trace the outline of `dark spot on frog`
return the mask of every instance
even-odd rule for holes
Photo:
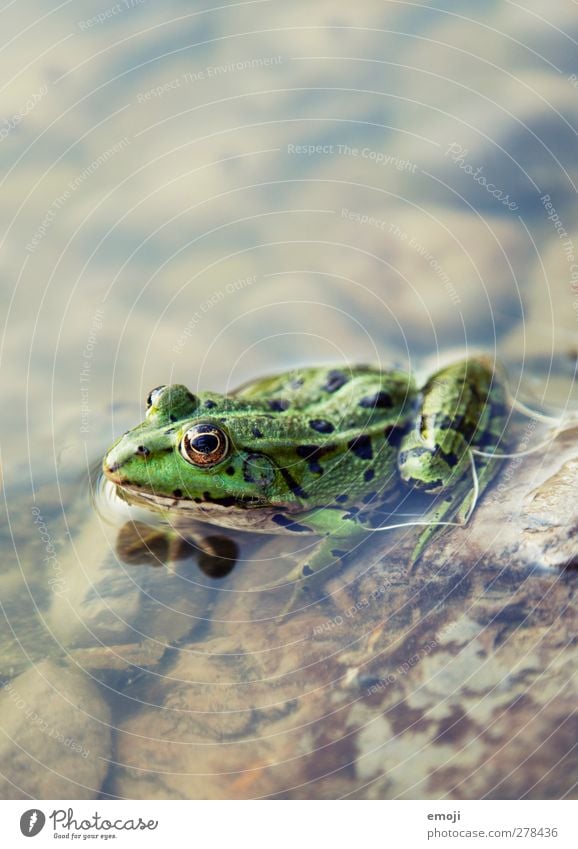
[[[348,382],[349,378],[342,372],[338,370],[332,370],[327,374],[327,378],[323,388],[329,393],[333,393],[335,392]]]
[[[373,460],[373,454],[371,440],[368,435],[362,434],[349,442],[348,447],[357,457],[363,460]]]
[[[217,406],[216,402],[210,399],[206,399],[204,403],[204,407],[208,409],[209,409],[213,408]]]
[[[147,447],[143,445],[139,445],[135,451],[135,455],[146,457],[150,454],[150,451]]]
[[[313,473],[323,474],[323,469],[318,460],[327,453],[332,451],[336,447],[333,445],[318,446],[314,445],[301,445],[296,448],[296,454],[301,458],[307,460],[309,471]]]
[[[348,553],[347,551],[339,549],[332,549],[331,552],[332,556],[333,556],[340,559],[345,557]]]
[[[327,420],[321,419],[315,419],[309,421],[309,426],[317,432],[325,434],[328,433],[332,433],[335,429],[333,424]]]
[[[450,468],[455,467],[459,462],[460,458],[456,454],[448,452],[448,453],[444,452],[440,450],[441,455]]]
[[[349,495],[345,493],[344,493],[337,496],[336,497],[336,502],[343,503],[349,500]]]
[[[439,430],[446,430],[453,429],[457,431],[461,429],[461,424],[463,419],[463,415],[452,418],[446,414],[437,413],[434,417],[434,427]]]
[[[363,525],[373,529],[377,528],[383,524],[383,516],[377,513],[373,510],[367,510],[369,511],[360,512],[357,517],[357,520]]]
[[[335,445],[326,445],[320,446],[307,444],[297,446],[295,450],[297,455],[301,458],[309,460],[313,458],[317,460],[329,452],[335,450]]]
[[[308,577],[314,574],[314,571],[309,565],[305,564],[302,569],[302,574],[304,577]]]
[[[197,406],[198,402],[198,400],[196,396],[195,396],[189,391],[186,396],[187,400],[190,402],[191,406]]]
[[[295,480],[287,469],[281,467],[280,471],[285,481],[292,492],[300,498],[306,499],[309,497],[308,495]]]
[[[173,491],[173,495],[177,498],[182,498],[183,494],[182,490],[178,488],[174,490]]]
[[[163,432],[167,435],[170,435],[174,433],[179,429],[175,427],[172,427],[167,429]]]
[[[232,476],[235,474],[235,468],[232,466],[228,466],[225,471],[227,475]]]
[[[366,504],[370,503],[376,499],[377,497],[377,493],[375,492],[372,492],[365,494],[362,499],[363,503]]]
[[[364,481],[367,482],[371,481],[375,476],[375,471],[372,469],[366,469],[364,473]]]
[[[389,425],[385,427],[383,432],[384,436],[390,445],[395,446],[399,446],[401,439],[405,432],[405,429],[402,427],[394,425]]]
[[[172,423],[173,422],[177,421],[177,416],[173,415],[175,414],[171,414],[169,415],[169,419]]]
[[[268,405],[271,410],[275,412],[282,412],[287,410],[290,406],[290,402],[285,399],[272,399],[268,401]]]
[[[359,402],[359,407],[370,409],[386,409],[394,405],[390,394],[384,391],[380,391],[372,396],[364,396]]]
[[[302,524],[295,522],[288,517],[283,514],[274,514],[271,520],[280,526],[286,528],[291,531],[298,532],[311,532],[310,528]]]
[[[262,432],[255,426],[252,429],[252,434],[254,438],[262,438],[263,436]]]

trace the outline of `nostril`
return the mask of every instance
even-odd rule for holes
[[[121,464],[119,463],[113,463],[115,464],[108,465],[107,469],[110,474],[114,474],[120,468]]]
[[[137,455],[146,456],[150,454],[150,450],[145,446],[143,445],[139,445],[136,450],[135,453]]]

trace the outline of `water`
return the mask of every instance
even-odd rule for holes
[[[348,9],[329,2],[283,4],[275,0],[227,4],[77,2],[6,4],[2,14],[2,284],[0,288],[3,406],[0,463],[4,490],[0,590],[4,616],[2,675],[34,710],[39,710],[38,675],[51,682],[64,657],[74,673],[51,708],[48,728],[68,721],[66,693],[96,706],[74,732],[92,753],[84,757],[46,731],[30,744],[47,770],[42,786],[32,762],[24,759],[5,794],[21,796],[257,796],[366,797],[563,796],[572,785],[565,710],[570,701],[555,663],[570,615],[554,634],[547,613],[566,609],[568,588],[558,572],[510,573],[507,558],[477,573],[475,551],[464,549],[458,571],[408,580],[398,546],[411,536],[382,536],[322,590],[333,598],[275,626],[283,595],[256,592],[262,577],[282,577],[292,563],[287,540],[234,535],[237,566],[217,581],[199,568],[198,558],[170,555],[159,531],[127,561],[117,536],[125,522],[151,523],[150,515],[119,506],[99,516],[90,499],[91,470],[113,439],[141,419],[149,389],[171,381],[222,392],[258,375],[318,363],[381,362],[424,373],[468,349],[485,349],[508,366],[513,392],[528,404],[545,402],[562,413],[577,402],[573,381],[578,313],[578,237],[575,229],[577,84],[575,3],[418,4],[362,2]],[[571,441],[526,472],[517,466],[508,479],[512,501],[559,469]],[[514,772],[510,787],[502,787],[481,764],[498,755],[503,724],[529,722],[500,765]],[[24,740],[30,720],[12,698],[2,702],[16,739]],[[535,690],[543,669],[550,670],[543,694],[555,694],[544,712]],[[539,751],[539,742],[555,730],[551,764]],[[111,728],[101,740],[95,722]]]

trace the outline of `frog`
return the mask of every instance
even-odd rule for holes
[[[429,503],[421,521],[408,523],[423,526],[408,563],[412,570],[435,537],[452,525],[465,525],[499,468],[491,454],[504,442],[508,415],[505,380],[490,356],[469,356],[439,368],[420,385],[408,370],[367,365],[343,367],[313,366],[253,380],[230,392],[192,391],[182,384],[159,385],[147,395],[145,420],[121,436],[105,454],[101,470],[123,499],[166,514],[175,514],[220,527],[261,533],[314,534],[320,538],[283,581],[299,582],[332,567],[375,531],[383,529],[405,491],[419,491]]]

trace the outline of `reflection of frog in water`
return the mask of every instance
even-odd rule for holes
[[[406,372],[362,366],[348,369],[311,368],[251,382],[228,396],[205,392],[194,395],[183,385],[160,386],[149,394],[146,420],[122,436],[105,455],[103,471],[125,500],[221,526],[265,532],[312,533],[324,537],[315,550],[295,568],[288,579],[302,578],[331,565],[392,515],[403,485],[433,496],[421,523],[425,526],[412,554],[413,564],[443,524],[465,524],[480,495],[499,469],[482,451],[496,446],[502,439],[506,412],[506,393],[488,358],[466,359],[437,371],[420,390]]]
[[[207,577],[218,580],[227,576],[234,568],[238,555],[238,547],[234,540],[222,535],[203,536],[196,546],[189,537],[183,536],[172,530],[155,527],[139,521],[128,521],[120,529],[117,536],[116,553],[123,563],[159,566],[185,559],[195,555],[198,567]]]

